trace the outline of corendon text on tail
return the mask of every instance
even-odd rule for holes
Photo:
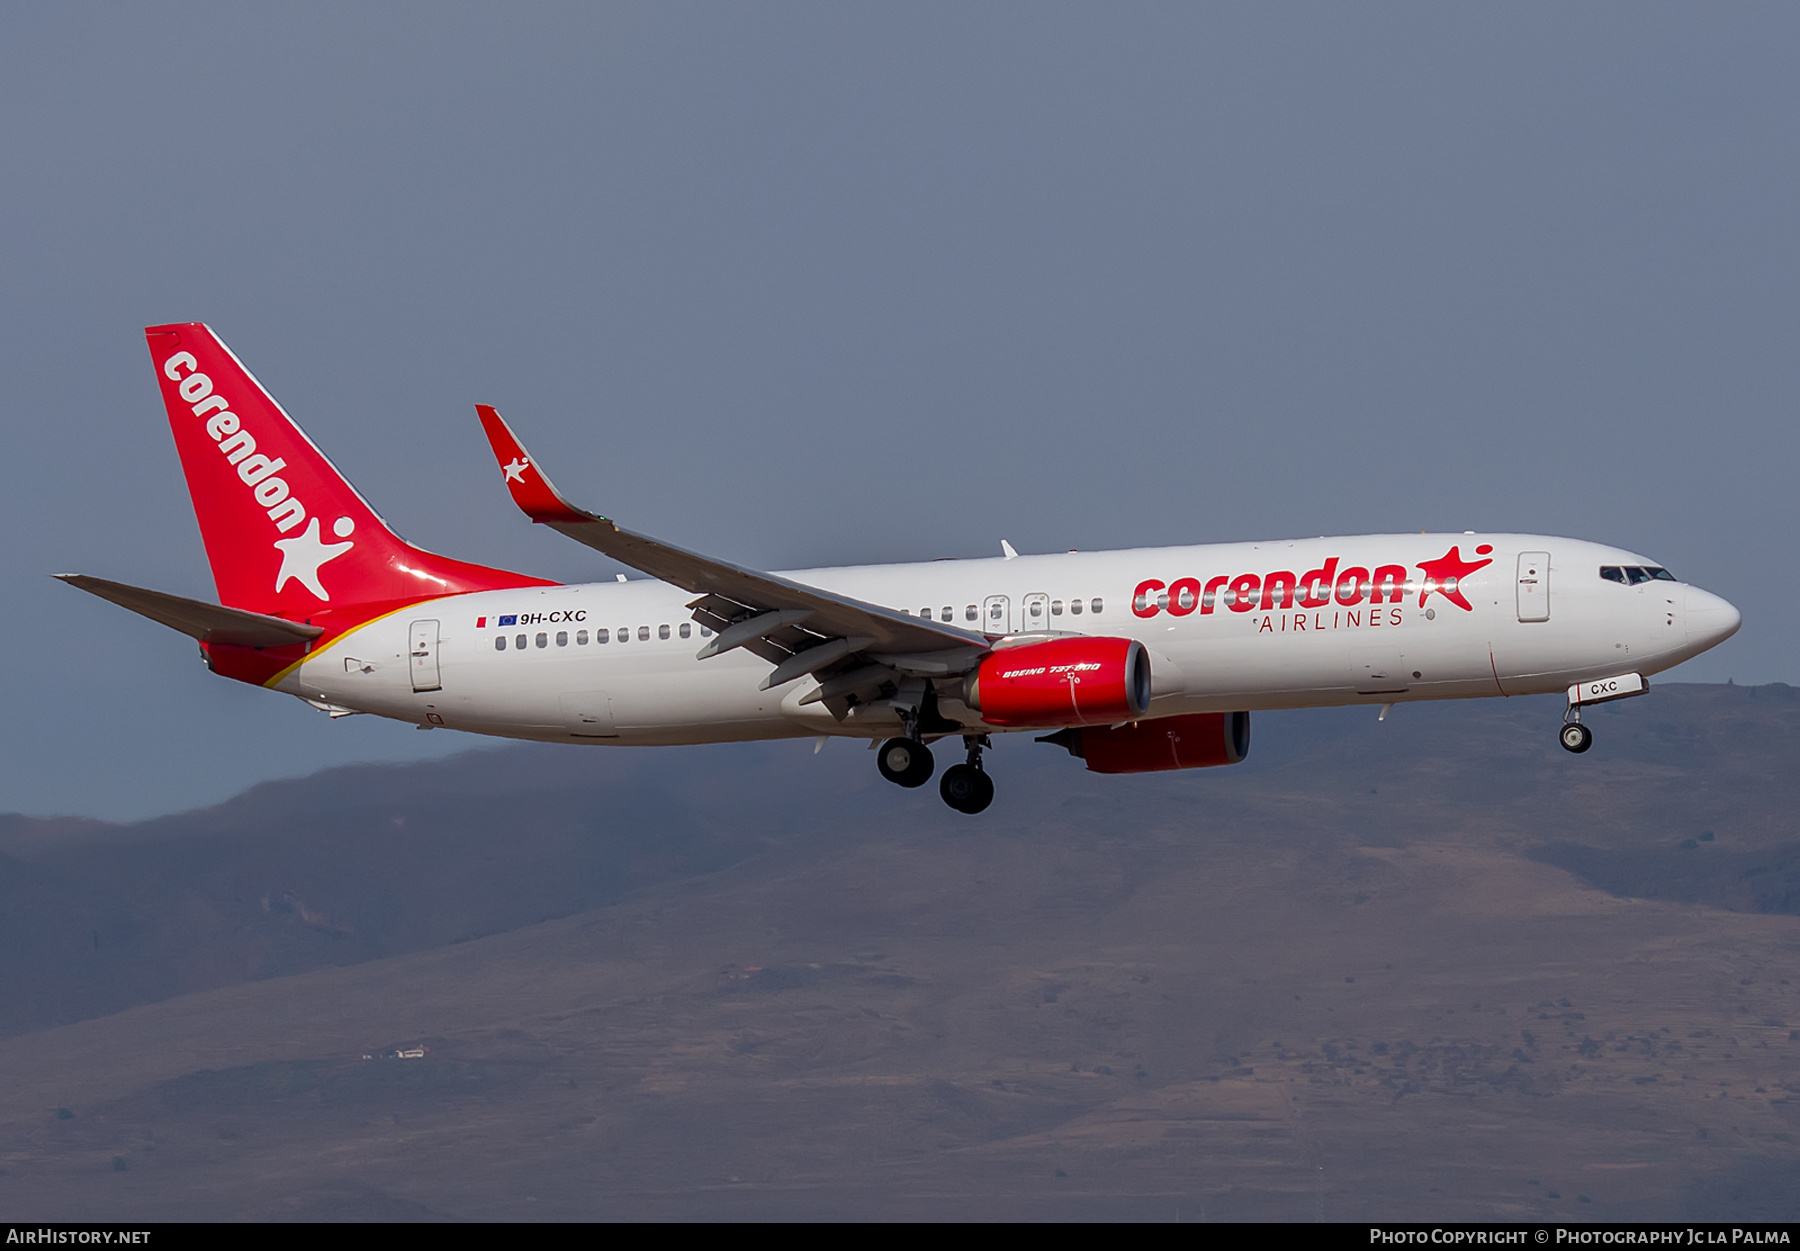
[[[1582,707],[1648,692],[1648,678],[1720,643],[1739,628],[1738,611],[1642,555],[1582,540],[1513,533],[1372,535],[1035,556],[880,565],[763,573],[662,543],[567,502],[492,407],[476,409],[507,490],[528,517],[648,575],[644,580],[567,585],[426,553],[397,537],[205,324],[150,326],[147,341],[219,594],[215,605],[86,575],[59,575],[72,584],[195,637],[215,673],[294,695],[333,717],[365,713],[421,725],[532,740],[622,745],[837,736],[872,740],[880,773],[903,787],[920,787],[934,775],[933,743],[960,738],[963,758],[943,771],[939,792],[954,809],[976,814],[994,798],[983,755],[994,733],[1023,732],[1065,748],[1097,772],[1128,773],[1234,764],[1247,754],[1251,710],[1566,692],[1561,744],[1582,753],[1592,744]]]

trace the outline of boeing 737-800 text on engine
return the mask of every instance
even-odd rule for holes
[[[1567,692],[1561,744],[1580,753],[1592,743],[1582,706],[1647,692],[1648,678],[1729,638],[1741,621],[1733,606],[1634,553],[1583,540],[1505,533],[1379,535],[1021,556],[762,573],[659,542],[567,503],[493,408],[477,408],[506,486],[525,515],[650,577],[572,586],[441,557],[410,546],[393,533],[206,325],[194,323],[149,327],[148,343],[222,604],[211,604],[77,574],[63,580],[196,638],[213,672],[294,695],[333,717],[361,713],[485,734],[563,743],[676,744],[833,735],[869,740],[883,777],[916,788],[933,776],[932,741],[959,736],[967,756],[942,775],[941,796],[959,812],[981,812],[994,795],[981,755],[995,732],[1028,732],[1066,748],[1096,772],[1125,773],[1234,764],[1247,753],[1251,710]]]

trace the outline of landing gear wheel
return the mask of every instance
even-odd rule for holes
[[[947,770],[940,783],[940,794],[946,804],[957,811],[971,815],[984,811],[992,802],[995,790],[993,782],[981,769],[969,764],[958,764]]]
[[[877,752],[878,770],[884,778],[903,787],[916,788],[925,784],[934,772],[934,760],[929,749],[919,740],[907,738],[893,738],[883,743]]]
[[[1569,752],[1578,754],[1586,752],[1592,746],[1593,736],[1591,730],[1579,722],[1572,722],[1563,726],[1560,732],[1560,744]]]

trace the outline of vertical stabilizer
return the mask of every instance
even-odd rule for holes
[[[221,602],[229,607],[295,619],[326,609],[368,604],[392,605],[450,594],[507,587],[550,585],[544,580],[449,559],[417,549],[396,536],[208,326],[199,322],[146,328],[147,339]]]

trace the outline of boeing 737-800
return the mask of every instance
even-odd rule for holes
[[[1246,755],[1252,710],[1567,692],[1561,745],[1582,753],[1593,741],[1582,707],[1646,692],[1649,678],[1726,640],[1741,623],[1731,603],[1678,579],[1654,560],[1597,542],[1513,533],[1371,535],[1091,552],[899,564],[763,573],[662,543],[566,502],[494,408],[477,407],[505,485],[525,515],[649,577],[572,586],[432,555],[396,536],[204,323],[148,327],[147,339],[221,603],[202,602],[78,574],[63,580],[196,638],[213,673],[290,694],[335,717],[361,713],[482,734],[561,743],[665,745],[832,735],[869,740],[882,776],[910,788],[933,776],[932,741],[959,737],[965,757],[942,774],[941,796],[959,812],[982,812],[994,794],[982,757],[995,732],[1027,732],[1064,747],[1097,772],[1126,773],[1234,764]]]

